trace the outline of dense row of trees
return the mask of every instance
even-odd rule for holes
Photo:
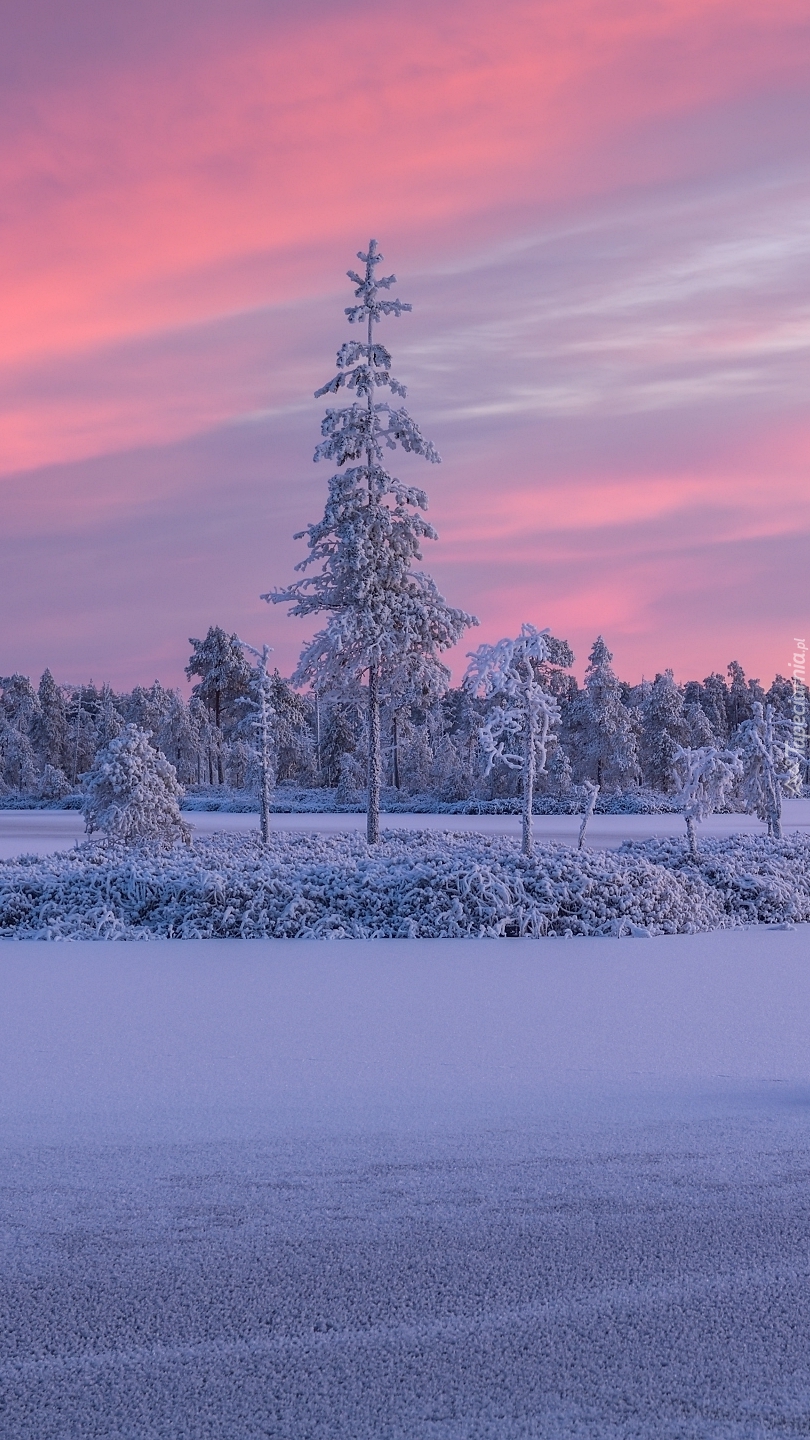
[[[77,788],[98,752],[130,722],[148,731],[185,786],[222,785],[259,790],[256,714],[259,700],[257,668],[249,663],[237,638],[213,626],[203,640],[193,640],[187,674],[196,682],[190,699],[157,683],[118,694],[106,686],[59,686],[47,669],[36,687],[20,674],[0,680],[0,793],[57,798]],[[794,682],[778,675],[767,691],[732,661],[727,672],[679,685],[669,670],[633,687],[617,677],[603,639],[593,645],[583,686],[570,672],[571,652],[558,640],[535,668],[536,679],[559,709],[559,719],[544,737],[546,760],[535,779],[536,791],[561,796],[589,780],[607,791],[643,786],[673,794],[680,786],[676,760],[680,748],[728,747],[759,703],[771,706],[786,741],[793,721]],[[420,699],[384,694],[380,702],[382,784],[447,800],[517,796],[522,788],[519,770],[494,756],[499,723],[506,715],[510,696],[472,683],[437,694],[429,688]],[[368,687],[357,680],[339,689],[297,691],[276,672],[269,677],[271,758],[276,782],[339,788],[347,801],[365,788],[368,745]],[[795,783],[807,779],[793,766]]]

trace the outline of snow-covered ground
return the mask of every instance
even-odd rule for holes
[[[14,811],[0,811],[0,858],[9,858],[21,853],[45,854],[69,848],[85,838],[83,820],[79,812],[50,810]],[[653,815],[594,815],[588,825],[588,844],[595,848],[616,848],[626,840],[685,834],[684,820],[676,814]],[[387,814],[381,817],[382,830],[432,830],[520,837],[520,816],[421,815]],[[319,814],[281,814],[273,816],[272,828],[280,833],[295,832],[328,834],[366,830],[364,814],[323,813]],[[229,831],[242,833],[258,829],[258,814],[187,812],[183,816],[197,834],[206,835]],[[765,825],[754,817],[743,815],[714,815],[697,828],[701,836],[711,837],[737,833],[765,834]],[[581,816],[535,816],[535,832],[538,843],[557,841],[576,844]],[[783,821],[786,834],[796,830],[810,831],[810,799],[783,801]]]
[[[789,932],[759,928],[631,941],[156,941],[148,945],[0,943],[0,1082],[4,1238],[0,1300],[2,1432],[15,1440],[210,1440],[380,1440],[515,1440],[519,1437],[690,1437],[807,1436],[810,1399],[810,933],[805,925]]]

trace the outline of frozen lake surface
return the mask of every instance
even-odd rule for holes
[[[83,817],[76,811],[39,810],[26,811],[0,810],[0,858],[10,858],[21,853],[43,854],[69,848],[85,839]],[[677,814],[654,815],[594,815],[588,825],[588,844],[595,848],[618,848],[625,840],[685,834],[684,820]],[[413,815],[395,814],[381,816],[382,830],[430,830],[520,837],[520,816]],[[366,818],[361,814],[274,814],[271,827],[278,832],[338,833],[365,830]],[[196,833],[208,835],[224,831],[244,832],[258,830],[259,815],[250,813],[186,812],[184,817]],[[575,816],[536,816],[534,820],[536,843],[553,842],[576,844],[581,817]],[[744,815],[714,815],[697,828],[706,838],[734,833],[765,834],[766,826],[755,817]],[[810,830],[810,800],[789,800],[782,803],[785,834],[795,830]]]
[[[249,941],[45,944],[0,942],[0,1113],[3,1138],[0,1430],[14,1440],[241,1440],[270,1436],[293,1440],[514,1440],[518,1437],[806,1437],[810,1402],[810,932],[794,930],[753,929],[639,940]]]

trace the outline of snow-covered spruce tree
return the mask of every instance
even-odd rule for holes
[[[736,661],[731,661],[727,668],[730,679],[727,694],[727,710],[729,729],[732,734],[740,725],[753,716],[753,705],[757,702],[765,704],[765,692],[757,679],[746,679],[743,667]]]
[[[702,684],[695,682],[688,682],[685,688],[685,701],[688,705],[693,700],[700,704],[709,722],[713,735],[718,746],[726,745],[730,733],[728,715],[728,689],[724,676],[718,672],[714,672],[705,678]]]
[[[27,677],[16,674],[0,679],[0,777],[7,785],[21,792],[32,791],[36,784],[37,762],[33,741],[40,710],[38,697]]]
[[[522,773],[522,850],[525,855],[532,855],[533,796],[536,773],[544,773],[550,727],[560,721],[560,711],[556,699],[547,692],[537,679],[537,668],[550,657],[549,631],[540,631],[525,622],[517,639],[504,639],[494,645],[483,645],[471,653],[465,681],[474,696],[496,701],[480,731],[480,745],[486,760],[485,774],[489,774],[496,761]]]
[[[568,709],[565,741],[578,779],[590,780],[604,790],[617,790],[638,782],[639,772],[637,753],[638,722],[635,716],[624,703],[621,685],[611,666],[612,655],[600,635],[592,648],[585,676],[585,687]]]
[[[331,618],[301,655],[292,683],[314,683],[322,690],[365,675],[367,682],[368,734],[367,842],[378,842],[381,775],[380,712],[382,690],[393,673],[415,657],[435,656],[454,644],[475,618],[447,605],[429,576],[410,567],[421,556],[420,543],[437,535],[421,513],[428,507],[425,493],[392,477],[383,466],[384,450],[400,447],[435,464],[441,458],[406,410],[375,401],[375,391],[386,388],[404,398],[405,388],[391,375],[391,355],[374,337],[374,327],[385,315],[399,316],[411,307],[398,299],[381,297],[395,282],[396,276],[374,277],[382,257],[372,239],[366,253],[357,252],[366,269],[362,275],[349,271],[358,303],[345,309],[349,322],[365,328],[364,339],[344,343],[337,354],[338,372],[315,396],[353,391],[356,398],[344,408],[327,408],[314,460],[333,460],[339,468],[329,481],[329,494],[323,518],[295,537],[306,537],[310,553],[297,569],[320,563],[322,571],[262,597],[275,603],[292,602],[290,614],[302,617],[324,612]]]
[[[170,843],[176,840],[190,841],[190,831],[180,815],[179,802],[183,794],[173,767],[150,743],[149,735],[134,724],[127,724],[123,731],[98,752],[86,780],[83,809],[86,832],[102,831],[109,839],[127,844],[148,840]]]
[[[656,675],[655,680],[642,686],[638,709],[641,726],[640,759],[644,781],[650,788],[666,793],[672,790],[676,783],[673,771],[673,761],[680,748],[689,744],[690,730],[685,716],[682,692],[674,681],[673,671],[668,669],[662,674]]]
[[[46,668],[41,677],[38,688],[39,714],[35,723],[34,740],[42,764],[64,771],[67,763],[67,721],[64,695],[52,676],[50,670]]]
[[[681,783],[677,798],[685,818],[690,853],[696,857],[698,853],[695,825],[722,808],[732,788],[741,775],[742,767],[738,756],[732,752],[719,750],[714,746],[708,745],[697,748],[678,747],[672,759],[672,772]]]

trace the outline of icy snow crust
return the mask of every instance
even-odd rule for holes
[[[795,923],[810,919],[810,838],[801,834],[778,841],[745,835],[703,842],[698,859],[691,858],[683,841],[668,839],[626,843],[617,851],[575,851],[564,845],[538,847],[532,859],[519,855],[512,840],[478,835],[399,831],[371,850],[359,835],[274,835],[266,848],[251,834],[222,834],[196,840],[193,846],[122,848],[104,842],[86,843],[72,851],[0,862],[0,935],[18,939],[279,938],[453,938],[513,936],[631,936],[688,933],[759,923]]]
[[[810,1389],[810,1060],[810,926],[788,932],[760,927],[644,941],[339,941],[157,941],[151,945],[0,945],[0,1433],[9,1440],[746,1440],[807,1438]]]

